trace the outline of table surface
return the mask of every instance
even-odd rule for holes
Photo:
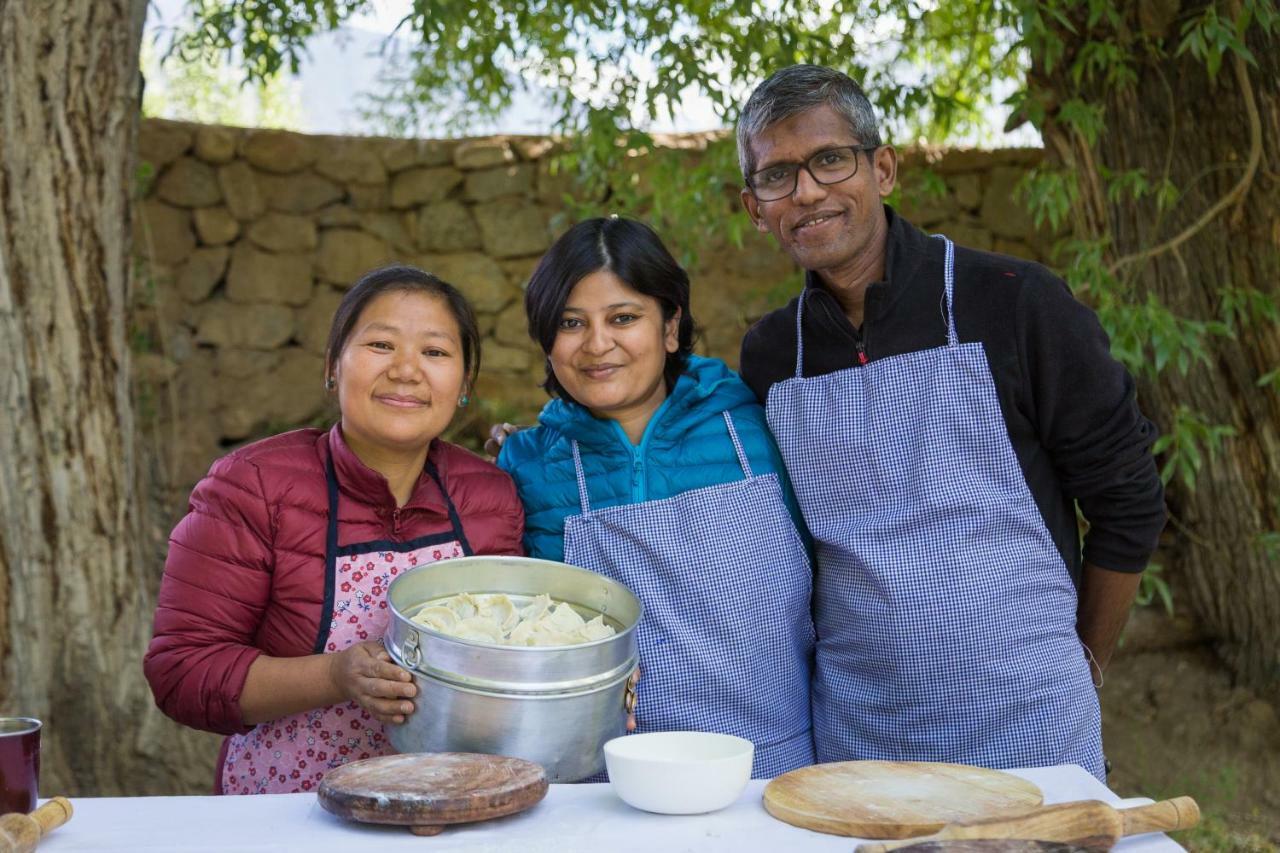
[[[353,824],[332,816],[320,806],[314,794],[111,798],[73,798],[74,817],[41,842],[38,853],[89,851],[309,851],[365,849],[379,851],[413,850],[446,853],[459,850],[540,853],[645,851],[852,851],[858,840],[799,829],[773,819],[762,807],[763,780],[752,780],[735,804],[715,813],[692,816],[664,816],[637,811],[619,801],[608,784],[552,785],[546,799],[525,813],[477,824],[452,826],[433,838],[416,837],[403,828]],[[1145,800],[1123,801],[1077,765],[1007,771],[1041,786],[1046,804],[1094,798],[1113,804],[1136,804]],[[1123,853],[1175,853],[1184,849],[1162,833],[1127,838],[1114,849]]]

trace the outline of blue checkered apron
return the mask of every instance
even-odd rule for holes
[[[1067,569],[1032,498],[1010,443],[982,344],[958,342],[953,314],[954,246],[944,237],[946,346],[892,357],[817,377],[803,378],[802,296],[798,307],[796,376],[772,387],[766,411],[817,550],[815,617],[818,633],[813,691],[814,737],[819,761],[866,759],[947,761],[999,768],[1077,763],[1104,780],[1099,704],[1075,625],[1077,596]]]
[[[754,476],[729,414],[723,415],[746,478],[662,499],[592,511],[577,442],[573,446],[582,513],[565,520],[565,562],[592,569],[629,587],[644,604],[644,615],[637,632],[642,677],[638,685],[637,731],[693,730],[734,734],[755,743],[753,778],[768,778],[814,762],[809,696],[814,635],[811,612],[812,574],[806,549],[786,508],[777,474]]]

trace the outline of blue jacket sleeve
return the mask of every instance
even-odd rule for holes
[[[527,556],[542,559],[564,561],[564,522],[569,512],[547,499],[548,484],[544,481],[545,469],[540,439],[541,426],[519,432],[507,438],[496,461],[497,465],[512,477],[525,512],[524,543]]]

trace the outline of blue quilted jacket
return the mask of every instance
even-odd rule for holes
[[[765,413],[750,389],[721,360],[690,356],[688,367],[650,421],[638,446],[633,445],[617,421],[597,419],[580,405],[555,398],[544,407],[537,426],[508,437],[497,463],[514,478],[526,515],[524,543],[529,556],[562,561],[565,518],[581,512],[570,441],[578,440],[592,509],[667,498],[694,489],[744,478],[722,414],[729,410],[755,475],[777,473],[787,506],[806,544],[810,541],[775,444],[766,424]]]

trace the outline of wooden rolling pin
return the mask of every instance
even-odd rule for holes
[[[73,813],[71,803],[64,797],[55,797],[29,814],[19,813],[6,814],[0,817],[0,853],[30,853],[34,851],[42,837],[68,821]]]
[[[949,824],[936,834],[897,841],[861,844],[856,853],[879,853],[920,843],[949,840],[1012,839],[1063,842],[1091,848],[1111,848],[1121,837],[1150,832],[1174,831],[1193,827],[1198,823],[1201,812],[1191,797],[1181,797],[1152,804],[1126,809],[1117,809],[1100,801],[1076,801],[1049,806],[1018,816]]]

